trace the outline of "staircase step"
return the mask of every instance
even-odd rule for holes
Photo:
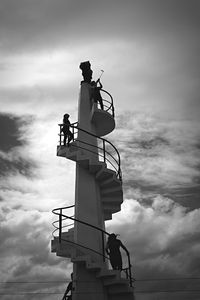
[[[70,143],[68,148],[69,150],[69,152],[77,152],[78,150],[79,149],[76,141],[75,141],[71,143]]]
[[[84,264],[87,265],[91,264],[91,259],[89,255],[82,255],[80,256],[72,257],[71,260],[72,263]]]
[[[113,277],[118,278],[120,275],[120,271],[116,270],[108,270],[110,269],[103,268],[97,275],[96,277],[98,278],[102,278],[103,280],[107,278],[115,278]]]
[[[126,300],[135,300],[135,298],[132,290],[132,293],[124,294],[113,294],[109,295],[109,300],[123,300],[121,299]]]
[[[114,197],[102,197],[101,201],[102,203],[102,205],[109,203],[113,204],[111,203],[113,203],[117,205],[121,205],[123,202],[123,197],[121,196],[118,196]]]
[[[55,241],[51,241],[54,243],[51,243],[51,252],[57,253],[55,254],[58,256],[64,257],[71,258],[73,254],[76,247],[76,245],[68,243],[68,244],[59,243],[55,243]]]
[[[101,278],[103,281],[104,286],[106,286],[108,291],[109,297],[109,299],[112,299],[114,300],[119,298],[114,298],[118,295],[120,295],[119,300],[123,299],[122,298],[126,300],[132,300],[134,299],[133,292],[133,287],[132,289],[129,285],[129,281],[127,279],[123,278],[121,278],[121,272],[116,270],[114,270],[102,269],[96,276],[97,278]],[[113,294],[113,298],[112,297]]]
[[[121,278],[117,279],[119,278],[114,278],[110,277],[112,278],[106,278],[106,280],[104,280],[104,285],[107,286],[119,285],[123,285],[123,284],[127,286],[129,286],[129,281],[128,283],[127,279]]]
[[[65,232],[62,233],[61,238],[65,240],[66,239],[67,240],[74,241],[74,228],[71,228],[69,231]]]
[[[64,250],[59,250],[56,252],[56,256],[68,258],[71,258],[73,254],[74,250],[75,249],[69,248],[68,248]]]
[[[87,269],[91,271],[97,272],[101,270],[103,266],[98,263],[90,263],[86,265]]]
[[[107,179],[100,182],[100,187],[113,187],[122,186],[122,184],[120,180],[118,179],[116,175],[113,175],[113,176]]]
[[[57,243],[55,243],[55,240],[51,240],[51,252],[54,253],[57,251]]]
[[[115,202],[114,200],[111,202],[102,202],[102,208],[104,212],[109,211],[112,213],[113,213],[117,212],[121,210],[121,203],[117,202]]]
[[[114,196],[118,196],[123,195],[122,187],[120,185],[119,187],[107,188],[101,189],[101,195],[104,196],[109,196],[107,195],[112,196],[110,195]]]
[[[96,178],[99,182],[100,181],[107,179],[113,176],[114,175],[116,175],[116,172],[110,169],[106,168],[102,168],[98,173],[97,171]]]
[[[108,294],[112,294],[113,295],[117,294],[117,295],[121,294],[119,295],[133,294],[133,288],[130,287],[127,281],[126,284],[124,280],[121,281],[117,281],[116,284],[111,284],[113,285],[108,286]]]
[[[105,168],[105,163],[101,162],[97,162],[99,163],[90,163],[89,168],[90,173],[96,173],[100,171],[104,166]]]
[[[112,214],[120,211],[121,209],[121,205],[119,205],[112,203],[114,204],[110,203],[106,203],[108,204],[104,204],[103,207],[103,211],[106,212],[110,212]]]
[[[104,219],[105,221],[110,220],[112,220],[112,213],[109,211],[104,211],[103,213]]]
[[[108,270],[105,265],[104,263],[100,263],[94,262],[91,261],[91,257],[88,255],[81,255],[83,256],[72,257],[71,260],[74,263],[85,265],[88,271],[93,272],[97,273],[96,274],[95,276],[103,281],[103,285],[107,288],[107,292],[109,296],[109,299],[116,300],[122,300],[120,299],[128,300],[132,300],[134,299],[133,290],[134,289],[129,286],[129,283],[127,279],[121,278],[121,272],[116,270]]]
[[[71,143],[70,142],[69,146],[65,146],[63,145],[57,146],[57,155],[59,156],[63,156],[65,157],[67,152],[68,153],[76,152],[78,151],[77,142],[75,141]]]

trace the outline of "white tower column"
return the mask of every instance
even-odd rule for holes
[[[104,221],[103,221],[99,186],[94,175],[88,171],[88,168],[84,168],[79,161],[76,164],[76,181],[75,204],[75,219],[89,223],[100,228],[104,229]],[[73,300],[89,300],[87,299],[103,300],[107,300],[105,289],[100,280],[91,274],[85,267],[85,266],[80,264],[74,264],[74,277],[75,289],[73,297]],[[75,221],[75,242],[78,244],[94,250],[94,252],[88,249],[82,248],[83,252],[86,252],[95,262],[99,262],[103,264],[103,257],[96,252],[102,253],[102,235],[100,231]],[[82,83],[79,98],[79,107],[78,126],[83,129],[95,134],[95,128],[91,121],[91,101],[90,97],[91,89],[91,85],[87,83]],[[97,138],[89,135],[86,133],[79,130],[78,136],[79,146],[83,145],[82,142],[87,143],[83,146],[91,151],[83,150],[79,158],[84,160],[86,158],[85,153],[91,161],[98,161],[97,148],[86,144],[97,145]],[[79,251],[77,249],[77,257]]]
[[[54,223],[54,227],[59,230],[54,230],[54,237],[51,244],[52,252],[61,257],[70,258],[73,263],[73,285],[72,300],[134,300],[134,295],[132,285],[129,278],[124,278],[119,270],[109,270],[107,262],[104,262],[104,238],[102,233],[105,229],[105,220],[111,220],[113,214],[120,211],[123,200],[123,194],[120,164],[120,157],[116,147],[106,139],[101,138],[111,132],[115,129],[114,109],[112,96],[100,86],[99,92],[97,83],[91,82],[92,78],[92,72],[89,61],[80,64],[84,80],[81,83],[78,110],[78,129],[75,133],[75,137],[74,141],[70,143],[68,147],[61,144],[57,146],[57,155],[71,160],[76,162],[75,206],[75,217],[70,217],[69,207],[57,208],[52,211],[59,218]],[[97,101],[101,103],[101,92],[105,97],[105,94],[110,96],[110,99],[103,98],[103,109],[98,106]],[[66,222],[70,219],[74,220],[74,227],[69,228]],[[94,91],[95,104],[91,98],[92,90]]]

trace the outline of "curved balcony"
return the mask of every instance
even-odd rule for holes
[[[119,153],[117,149],[112,143],[107,140],[103,138],[93,134],[79,127],[78,126],[78,122],[76,122],[70,125],[73,135],[73,141],[69,144],[69,148],[65,146],[63,146],[63,141],[62,143],[63,137],[62,128],[63,124],[58,124],[60,128],[59,137],[59,145],[57,148],[57,155],[59,156],[66,157],[66,151],[71,150],[69,149],[73,150],[74,154],[76,150],[81,149],[86,153],[90,153],[92,156],[97,158],[99,162],[102,162],[106,164],[107,168],[115,172],[118,180],[122,181],[121,162]],[[97,145],[95,145],[88,143],[83,140],[78,139],[78,131],[84,132],[85,134],[93,137],[97,139]]]
[[[110,93],[109,94],[106,90],[100,89],[101,94],[103,103],[103,111],[100,107],[99,103],[93,103],[91,114],[91,122],[95,124],[96,132],[97,136],[103,136],[108,134],[114,130],[115,126],[115,118],[114,110],[113,99]]]
[[[59,252],[61,256],[66,257],[71,257],[72,255],[71,250],[73,253],[73,248],[79,249],[80,255],[89,255],[89,253],[93,252],[97,254],[102,257],[102,261],[105,262],[107,259],[109,262],[110,258],[105,254],[105,244],[106,238],[111,234],[104,230],[85,221],[76,219],[74,216],[71,216],[71,211],[76,205],[70,205],[72,206],[61,207],[53,209],[52,213],[58,217],[52,224],[54,228],[52,234],[53,238],[51,248],[52,246],[52,252]],[[96,231],[96,234],[101,234],[101,247],[102,251],[101,253],[95,249],[90,248],[86,245],[82,245],[75,242],[74,235],[74,222],[79,222],[84,226],[89,227]],[[132,276],[131,264],[129,252],[127,250],[126,254],[127,258],[127,263],[128,265],[124,268],[122,270],[125,274],[131,288],[133,285],[134,279]],[[95,270],[98,266],[99,270],[103,267],[95,265]],[[68,226],[69,230],[67,232],[66,229]],[[106,270],[108,272],[113,271]],[[70,212],[70,217],[69,215]],[[92,271],[92,266],[91,269]]]

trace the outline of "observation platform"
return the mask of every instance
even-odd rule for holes
[[[95,125],[96,133],[97,135],[101,137],[106,135],[110,133],[114,130],[115,126],[115,120],[113,115],[109,110],[105,110],[99,109],[97,104],[95,102],[92,107],[91,114],[91,122]]]

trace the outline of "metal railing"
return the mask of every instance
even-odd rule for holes
[[[58,239],[60,244],[62,241],[77,245],[78,246],[93,252],[101,256],[102,256],[104,263],[106,259],[110,260],[110,258],[105,255],[105,236],[109,236],[110,234],[104,230],[96,226],[82,220],[77,220],[79,219],[74,218],[74,216],[68,216],[62,212],[64,211],[62,210],[66,210],[74,207],[76,205],[70,205],[72,206],[60,207],[52,210],[52,213],[58,216],[58,220],[54,221],[52,224],[55,228],[52,234],[54,238],[55,236],[55,232],[58,231]],[[65,227],[73,225],[75,224],[65,225],[63,227],[63,222],[68,219],[77,222],[101,232],[102,249],[102,253],[99,252],[94,249],[88,247],[84,245],[78,244],[73,241],[67,240],[63,238],[62,237],[63,232],[63,228],[67,228]],[[126,252],[127,256],[128,263],[128,267],[127,268],[123,268],[122,271],[124,271],[131,287],[133,286],[133,281],[131,269],[131,265],[129,252]]]
[[[117,178],[122,181],[121,162],[119,153],[116,147],[109,141],[83,129],[78,126],[78,122],[75,122],[70,125],[71,130],[72,128],[73,138],[73,142],[76,142],[75,141],[79,142],[77,145],[73,145],[73,146],[87,151],[97,156],[100,161],[102,161],[108,164],[111,168],[111,169],[115,171],[116,173]],[[79,130],[90,136],[96,137],[97,141],[97,146],[86,142],[83,140],[78,139],[78,132]],[[58,124],[60,128],[59,137],[59,146],[63,146],[62,140],[63,136],[62,129],[63,124]]]
[[[110,93],[103,89],[101,89],[100,92],[103,92],[102,100],[103,102],[103,108],[104,108],[103,110],[111,114],[113,117],[114,119],[115,114],[114,110],[113,99],[112,95]],[[110,97],[107,99],[105,99],[105,95],[108,96]]]

